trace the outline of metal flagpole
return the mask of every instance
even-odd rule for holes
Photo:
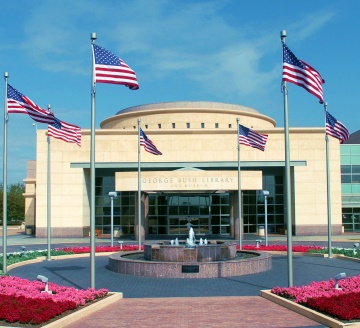
[[[50,137],[48,134],[47,139],[48,146],[47,161],[47,261],[51,261],[51,201],[50,176]],[[50,103],[48,106],[48,111],[50,111],[51,107]]]
[[[327,184],[327,202],[328,222],[328,257],[332,259],[332,253],[331,238],[332,234],[331,221],[331,204],[330,183],[330,172],[329,165],[330,167],[329,156],[329,140],[328,136],[326,132],[326,122],[327,102],[324,103],[325,123],[325,132],[326,152],[326,164]]]
[[[242,222],[241,218],[242,214],[241,211],[242,207],[241,196],[241,183],[240,164],[240,151],[239,132],[239,123],[240,119],[238,118],[236,119],[237,123],[237,134],[238,154],[238,220],[239,240],[239,249],[242,250]]]
[[[8,120],[7,99],[8,73],[9,72],[5,72],[4,75],[5,83],[4,106],[4,129],[3,152],[3,223],[2,221],[3,229],[3,274],[7,273],[7,124]]]
[[[288,113],[288,92],[287,85],[286,81],[282,81],[282,91],[284,95],[284,123],[285,145],[285,207],[285,214],[287,227],[287,249],[288,271],[288,286],[291,287],[293,286],[293,276],[292,253],[292,235],[291,202],[291,192],[290,169],[290,155],[289,136]],[[282,30],[280,34],[282,40],[285,44],[286,36],[286,30]]]
[[[141,154],[140,143],[140,124],[141,120],[139,118],[138,120],[138,249],[141,250],[141,171],[140,162],[141,164],[140,158]]]
[[[90,287],[95,289],[95,95],[96,91],[94,77],[94,59],[93,57],[92,68],[92,72],[91,95],[91,135],[90,158],[90,219]],[[96,33],[91,33],[91,41],[92,47],[97,39]]]

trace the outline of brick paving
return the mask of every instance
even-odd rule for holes
[[[292,311],[284,308],[272,302],[257,296],[254,297],[245,296],[241,297],[217,297],[169,298],[123,299],[78,321],[66,326],[69,328],[92,327],[96,328],[101,327],[134,327],[163,328],[212,327],[216,328],[239,327],[324,327],[316,322]]]

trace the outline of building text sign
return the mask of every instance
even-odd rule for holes
[[[150,171],[141,172],[141,190],[146,191],[181,191],[185,190],[189,191],[200,190],[238,190],[238,171],[214,171],[192,170],[187,171],[183,170],[176,171],[158,171],[148,172]],[[116,180],[115,187],[117,191],[134,191],[138,190],[138,172],[116,172],[115,176]],[[241,190],[262,190],[262,171],[241,171]]]

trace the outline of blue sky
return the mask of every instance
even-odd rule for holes
[[[51,103],[54,114],[62,120],[89,130],[91,117],[90,89],[91,81],[91,56],[90,33],[97,32],[97,44],[117,54],[137,73],[140,89],[136,91],[117,85],[98,84],[96,96],[96,128],[105,119],[126,107],[157,102],[178,101],[219,101],[247,106],[275,119],[278,127],[283,127],[283,96],[281,92],[282,54],[280,31],[285,29],[288,35],[286,42],[295,55],[317,69],[326,82],[323,87],[325,99],[328,103],[328,111],[345,125],[351,133],[359,130],[359,106],[356,100],[359,88],[360,64],[360,48],[358,41],[360,2],[356,0],[341,1],[333,0],[304,1],[262,0],[253,1],[243,0],[134,0],[130,1],[102,0],[34,0],[2,1],[0,12],[0,72],[9,72],[9,83],[44,109]],[[8,126],[8,183],[20,182],[26,177],[26,160],[35,159],[35,128],[29,116],[12,114]],[[316,98],[301,88],[289,83],[289,127],[324,127],[323,107]],[[0,124],[1,142],[3,146],[3,124]],[[4,105],[4,92],[0,92],[0,102]],[[38,124],[37,129],[47,129],[46,125]]]

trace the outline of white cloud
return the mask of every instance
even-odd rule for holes
[[[297,22],[293,27],[295,31],[294,36],[297,40],[303,40],[310,37],[316,33],[320,30],[334,18],[335,14],[332,12],[316,12],[318,13],[313,13],[306,16],[300,21]]]
[[[90,32],[96,31],[99,38],[96,42],[117,54],[141,76],[143,81],[169,79],[174,73],[178,79],[186,79],[197,82],[202,89],[211,91],[220,89],[227,93],[236,92],[242,95],[250,95],[266,89],[268,84],[278,77],[279,64],[275,61],[267,65],[265,69],[261,62],[278,48],[279,30],[274,35],[274,26],[266,30],[261,30],[254,36],[249,25],[242,25],[240,18],[237,25],[229,23],[223,9],[227,6],[231,8],[232,2],[208,1],[204,2],[168,1],[163,0],[153,1],[138,0],[125,3],[114,1],[103,1],[91,0],[84,6],[83,2],[53,1],[43,2],[35,8],[29,11],[29,19],[25,22],[27,39],[21,46],[41,69],[53,72],[68,72],[72,74],[89,75],[90,41]],[[291,29],[298,40],[304,39],[323,27],[334,16],[331,12],[311,14],[292,24]]]

